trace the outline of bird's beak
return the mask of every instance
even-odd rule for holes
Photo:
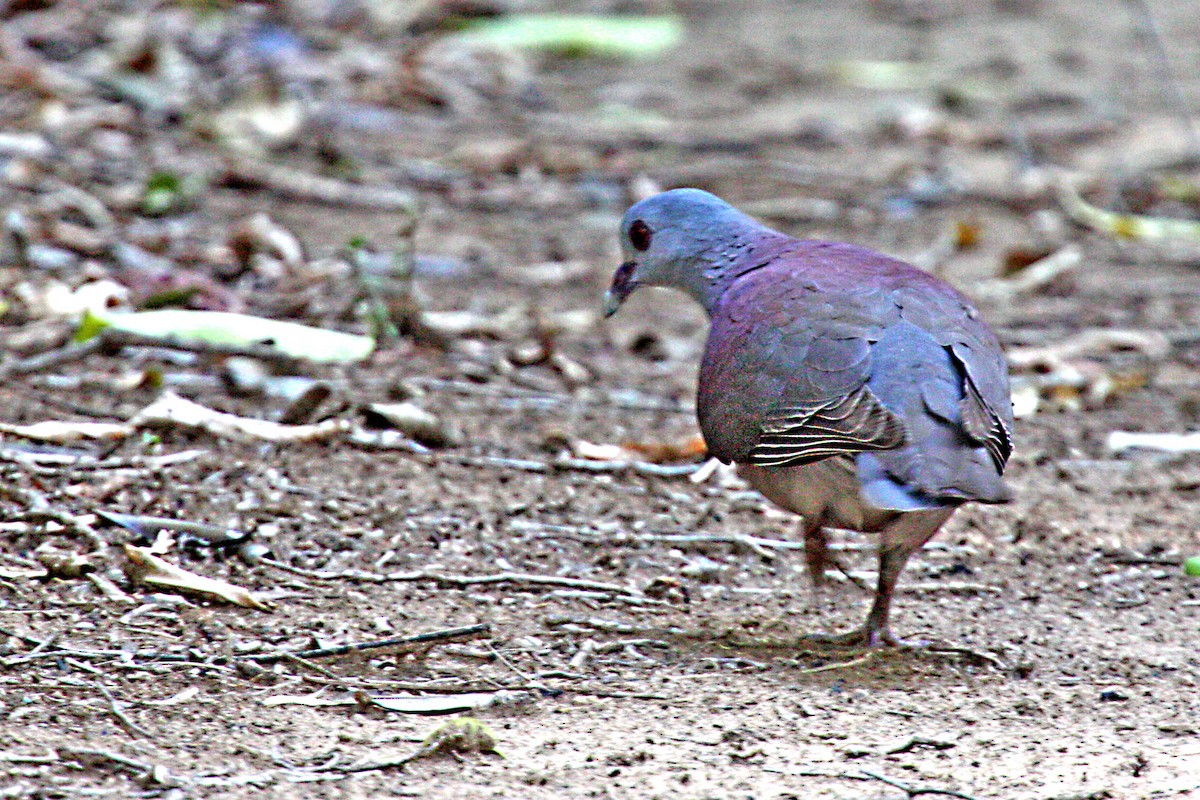
[[[615,272],[610,286],[605,295],[604,313],[606,317],[611,317],[619,308],[624,301],[637,287],[638,283],[633,277],[636,266],[634,261],[627,261],[619,266]]]

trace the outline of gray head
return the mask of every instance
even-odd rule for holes
[[[776,234],[714,195],[695,188],[681,188],[658,194],[637,203],[628,209],[621,223],[620,234],[624,262],[616,271],[606,297],[606,315],[612,315],[634,290],[643,285],[670,287],[686,292],[711,311],[725,280],[736,266],[742,254],[756,240]]]

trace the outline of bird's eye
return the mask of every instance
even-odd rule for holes
[[[644,251],[648,249],[650,245],[652,236],[651,230],[644,221],[639,219],[633,222],[629,231],[629,240],[634,249],[640,251]]]

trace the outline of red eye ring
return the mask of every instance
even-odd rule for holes
[[[644,251],[648,249],[651,243],[652,233],[649,227],[644,221],[639,219],[634,221],[630,227],[628,236],[630,242],[634,249],[640,251]]]

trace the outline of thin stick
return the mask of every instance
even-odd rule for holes
[[[829,664],[813,668],[801,670],[799,674],[811,674],[853,667],[865,663],[873,658],[876,651],[872,650],[863,655],[849,661]]]
[[[488,643],[488,649],[494,656],[527,684],[533,685],[538,688],[544,688],[538,681],[525,673],[521,670],[509,659],[495,647],[490,643]]]
[[[417,202],[412,194],[386,186],[349,183],[328,177],[298,172],[285,166],[234,155],[226,157],[226,182],[246,183],[262,187],[282,196],[304,201],[313,201],[331,205],[364,208],[381,211],[399,212],[412,218],[417,215]]]
[[[312,570],[292,566],[273,559],[263,558],[258,562],[304,577],[320,580],[350,580],[369,583],[406,582],[432,581],[443,587],[461,588],[468,586],[501,583],[510,583],[529,586],[551,586],[573,588],[641,598],[642,594],[639,590],[615,584],[566,577],[506,572],[489,575],[469,575],[463,576],[441,575],[423,571],[384,574],[355,570],[339,572]]]
[[[954,797],[963,800],[977,800],[973,796],[952,790],[927,787],[912,786],[868,770],[863,769],[859,771],[867,777],[884,783],[904,791],[910,798],[925,794],[930,794]]]
[[[443,586],[460,587],[501,583],[510,583],[533,586],[556,586],[604,592],[638,597],[642,594],[639,590],[615,584],[566,577],[506,572],[490,575],[458,576],[438,575],[422,572],[415,573],[393,573],[387,576],[389,581],[415,581],[432,580]]]
[[[452,380],[419,376],[411,379],[414,384],[433,391],[445,391],[467,396],[480,396],[508,401],[526,401],[538,407],[548,404],[575,405],[607,407],[638,411],[681,413],[692,413],[692,409],[676,402],[649,396],[637,400],[612,397],[585,397],[541,391],[519,387],[497,387]]]
[[[89,340],[70,344],[66,346],[37,354],[23,359],[8,361],[0,366],[0,378],[12,375],[22,375],[41,372],[68,363],[78,361],[102,349],[105,343],[99,336]]]
[[[61,746],[57,748],[60,757],[72,758],[84,765],[94,764],[101,762],[109,762],[138,774],[147,774],[153,770],[153,765],[131,759],[111,751],[97,749],[67,746]]]
[[[152,733],[139,725],[130,718],[119,707],[114,697],[101,681],[97,680],[94,684],[103,695],[107,701],[111,712],[116,719],[125,727],[130,731],[146,738],[154,738]]]
[[[248,655],[239,660],[253,661],[260,664],[267,664],[293,658],[306,659],[335,656],[383,648],[394,648],[420,646],[449,641],[456,641],[476,638],[490,632],[490,623],[481,623],[474,625],[442,630],[402,637],[399,637],[292,652],[285,651],[267,654]]]

